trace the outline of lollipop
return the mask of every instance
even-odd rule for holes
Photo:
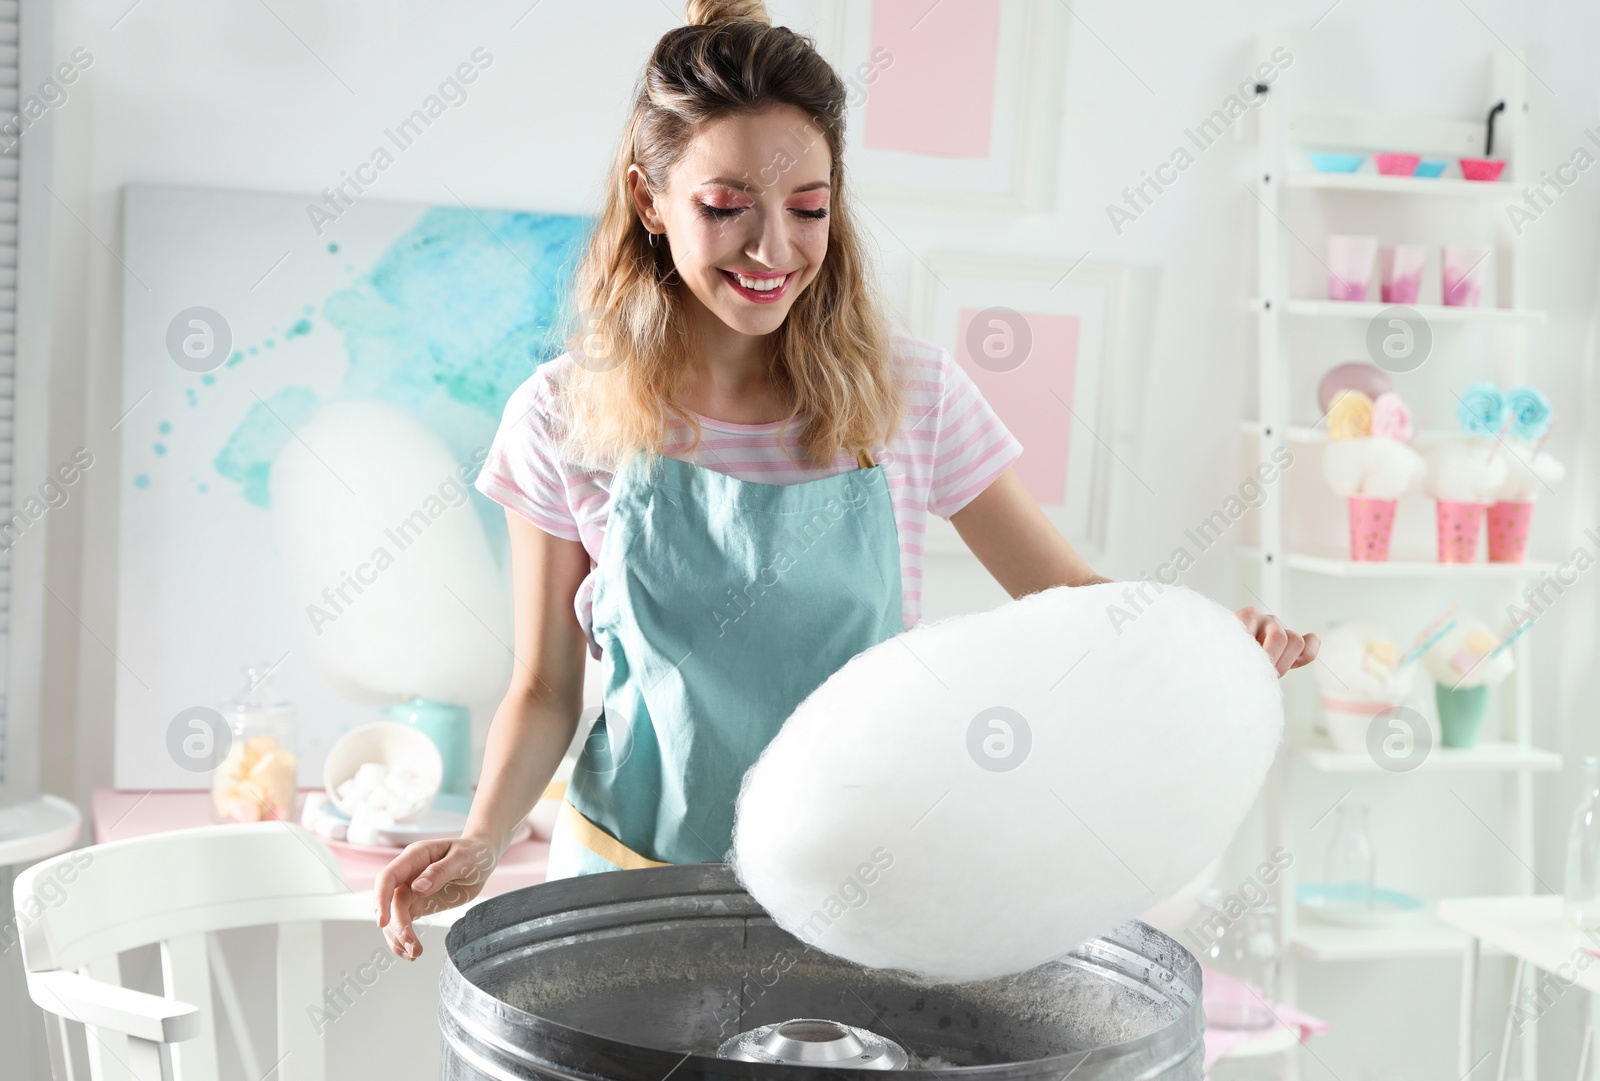
[[[1515,438],[1530,442],[1540,439],[1549,431],[1552,418],[1552,410],[1549,401],[1542,393],[1532,386],[1519,386],[1507,391],[1504,396],[1504,403],[1510,419],[1510,434]]]
[[[1372,433],[1373,399],[1358,390],[1340,390],[1335,395],[1328,411],[1328,425],[1330,437],[1335,440],[1342,440],[1369,437]]]
[[[1499,434],[1504,424],[1506,413],[1506,401],[1498,387],[1490,382],[1480,382],[1468,386],[1461,394],[1457,412],[1457,420],[1463,432],[1470,436],[1492,437]]]

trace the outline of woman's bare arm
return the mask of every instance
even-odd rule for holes
[[[1060,585],[1082,585],[1110,581],[1098,575],[1045,515],[1012,468],[1008,468],[950,519],[965,543],[997,581],[1014,598]]]
[[[490,725],[479,781],[463,835],[489,840],[502,852],[510,835],[539,799],[571,743],[581,711],[586,643],[573,608],[576,591],[591,565],[582,543],[554,537],[508,509],[514,607],[513,671],[510,686]]]
[[[477,895],[513,832],[543,793],[572,740],[581,711],[586,643],[572,607],[577,589],[591,564],[582,544],[551,536],[508,508],[514,614],[511,682],[492,720],[479,779],[463,834],[458,838],[419,842],[409,846],[382,871],[375,882],[375,915],[393,953],[412,959],[421,955],[421,942],[412,927],[413,918],[463,904]]]
[[[1112,581],[1097,574],[1044,514],[1013,469],[1008,468],[950,519],[964,541],[1002,587],[1014,598],[1060,585],[1086,585]],[[1321,639],[1314,632],[1302,635],[1286,628],[1274,615],[1251,606],[1234,612],[1249,632],[1261,644],[1281,676],[1316,659]]]

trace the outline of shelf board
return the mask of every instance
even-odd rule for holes
[[[1485,741],[1472,748],[1434,747],[1415,772],[1559,771],[1563,761],[1559,754],[1533,747],[1509,742]],[[1294,758],[1310,768],[1329,773],[1386,773],[1366,752],[1351,753],[1339,751],[1324,743],[1296,747]]]
[[[1464,198],[1512,200],[1519,197],[1520,190],[1514,184],[1502,181],[1472,181],[1459,178],[1424,178],[1404,176],[1391,176],[1374,173],[1326,173],[1310,171],[1285,174],[1285,186],[1293,188],[1349,191],[1383,194],[1438,196],[1450,198]]]
[[[1554,570],[1558,564],[1544,561],[1530,561],[1522,563],[1493,563],[1481,560],[1473,563],[1449,564],[1430,559],[1392,559],[1382,562],[1353,561],[1345,557],[1304,553],[1290,553],[1286,560],[1291,569],[1332,577],[1347,578],[1416,578],[1505,579],[1532,578]],[[1240,546],[1239,551],[1241,556],[1255,562],[1260,562],[1260,550],[1252,546]]]
[[[1458,958],[1463,955],[1468,941],[1467,935],[1440,922],[1432,904],[1406,922],[1381,928],[1355,928],[1326,923],[1297,912],[1292,948],[1299,955],[1315,961],[1362,961],[1423,958]]]
[[[1473,307],[1417,304],[1405,305],[1428,322],[1543,323],[1548,313],[1540,309],[1518,309],[1491,307]],[[1282,310],[1288,315],[1301,317],[1371,319],[1389,308],[1399,306],[1375,302],[1338,301],[1303,298],[1293,298],[1282,301]],[[1264,303],[1259,297],[1251,301],[1253,309],[1259,312],[1264,310]]]
[[[1290,425],[1285,429],[1287,442],[1313,444],[1331,442],[1327,429],[1321,426]],[[1412,441],[1413,446],[1433,446],[1450,440],[1463,438],[1462,432],[1443,429],[1415,429]],[[1240,422],[1242,435],[1253,438],[1260,437],[1262,426],[1260,422],[1246,419]]]

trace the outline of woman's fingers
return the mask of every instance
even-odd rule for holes
[[[1314,633],[1303,636],[1288,629],[1275,617],[1252,606],[1238,610],[1235,614],[1266,652],[1280,678],[1290,669],[1300,667],[1314,659],[1320,646],[1320,639]]]
[[[1320,649],[1320,638],[1315,632],[1304,635],[1303,647],[1300,655],[1291,667],[1301,667],[1315,659]]]

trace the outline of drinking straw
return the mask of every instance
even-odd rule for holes
[[[1397,669],[1402,669],[1415,661],[1429,648],[1456,626],[1457,620],[1454,616],[1458,606],[1453,604],[1420,633],[1417,642],[1397,664]]]

